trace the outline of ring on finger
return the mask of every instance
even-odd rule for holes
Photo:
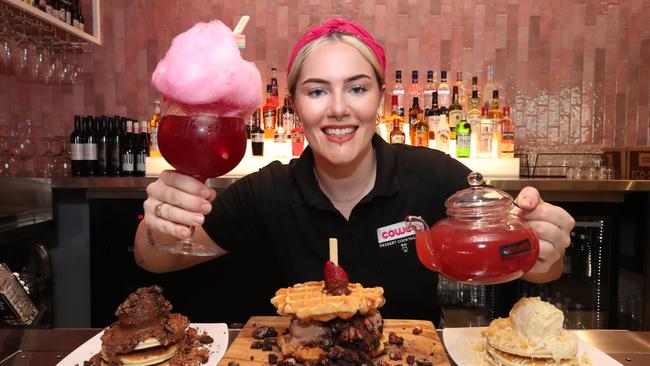
[[[156,206],[154,210],[154,214],[158,217],[162,218],[162,214],[161,210],[163,205],[165,205],[165,203],[163,201]]]

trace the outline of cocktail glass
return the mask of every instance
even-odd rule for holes
[[[175,168],[180,173],[191,176],[204,183],[208,178],[218,177],[227,173],[237,166],[245,154],[246,144],[245,117],[226,117],[195,109],[189,110],[181,104],[170,102],[161,119],[157,135],[160,152],[167,162]],[[161,243],[157,245],[158,249],[169,253],[199,256],[210,256],[218,253],[213,249],[197,243],[193,240],[194,227],[191,227],[193,233],[189,238],[167,243]]]

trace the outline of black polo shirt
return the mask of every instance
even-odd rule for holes
[[[404,233],[403,220],[408,215],[420,216],[431,225],[445,216],[444,200],[457,191],[467,187],[468,168],[448,155],[433,149],[388,144],[376,134],[372,141],[376,153],[377,169],[375,187],[352,210],[349,221],[342,216],[321,190],[314,176],[314,162],[311,148],[306,148],[301,157],[285,165],[276,161],[236,182],[218,194],[211,213],[206,218],[204,228],[214,241],[229,252],[250,255],[275,255],[269,270],[282,275],[286,285],[323,278],[323,266],[329,256],[328,238],[338,238],[339,262],[349,274],[351,282],[358,282],[366,286],[383,286],[387,302],[382,311],[383,317],[439,320],[439,307],[436,298],[437,274],[425,268],[418,260],[413,232]]]

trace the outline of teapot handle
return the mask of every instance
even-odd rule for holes
[[[437,257],[432,248],[429,241],[429,228],[425,221],[419,216],[408,215],[404,221],[407,228],[410,228],[416,231],[416,252],[421,263],[427,268],[432,271],[439,272],[439,269]]]

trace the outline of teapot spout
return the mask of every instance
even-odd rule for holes
[[[425,221],[421,217],[408,215],[405,219],[406,226],[416,231],[416,252],[421,263],[427,268],[432,271],[439,272],[439,266],[437,257],[429,241],[429,228]]]

